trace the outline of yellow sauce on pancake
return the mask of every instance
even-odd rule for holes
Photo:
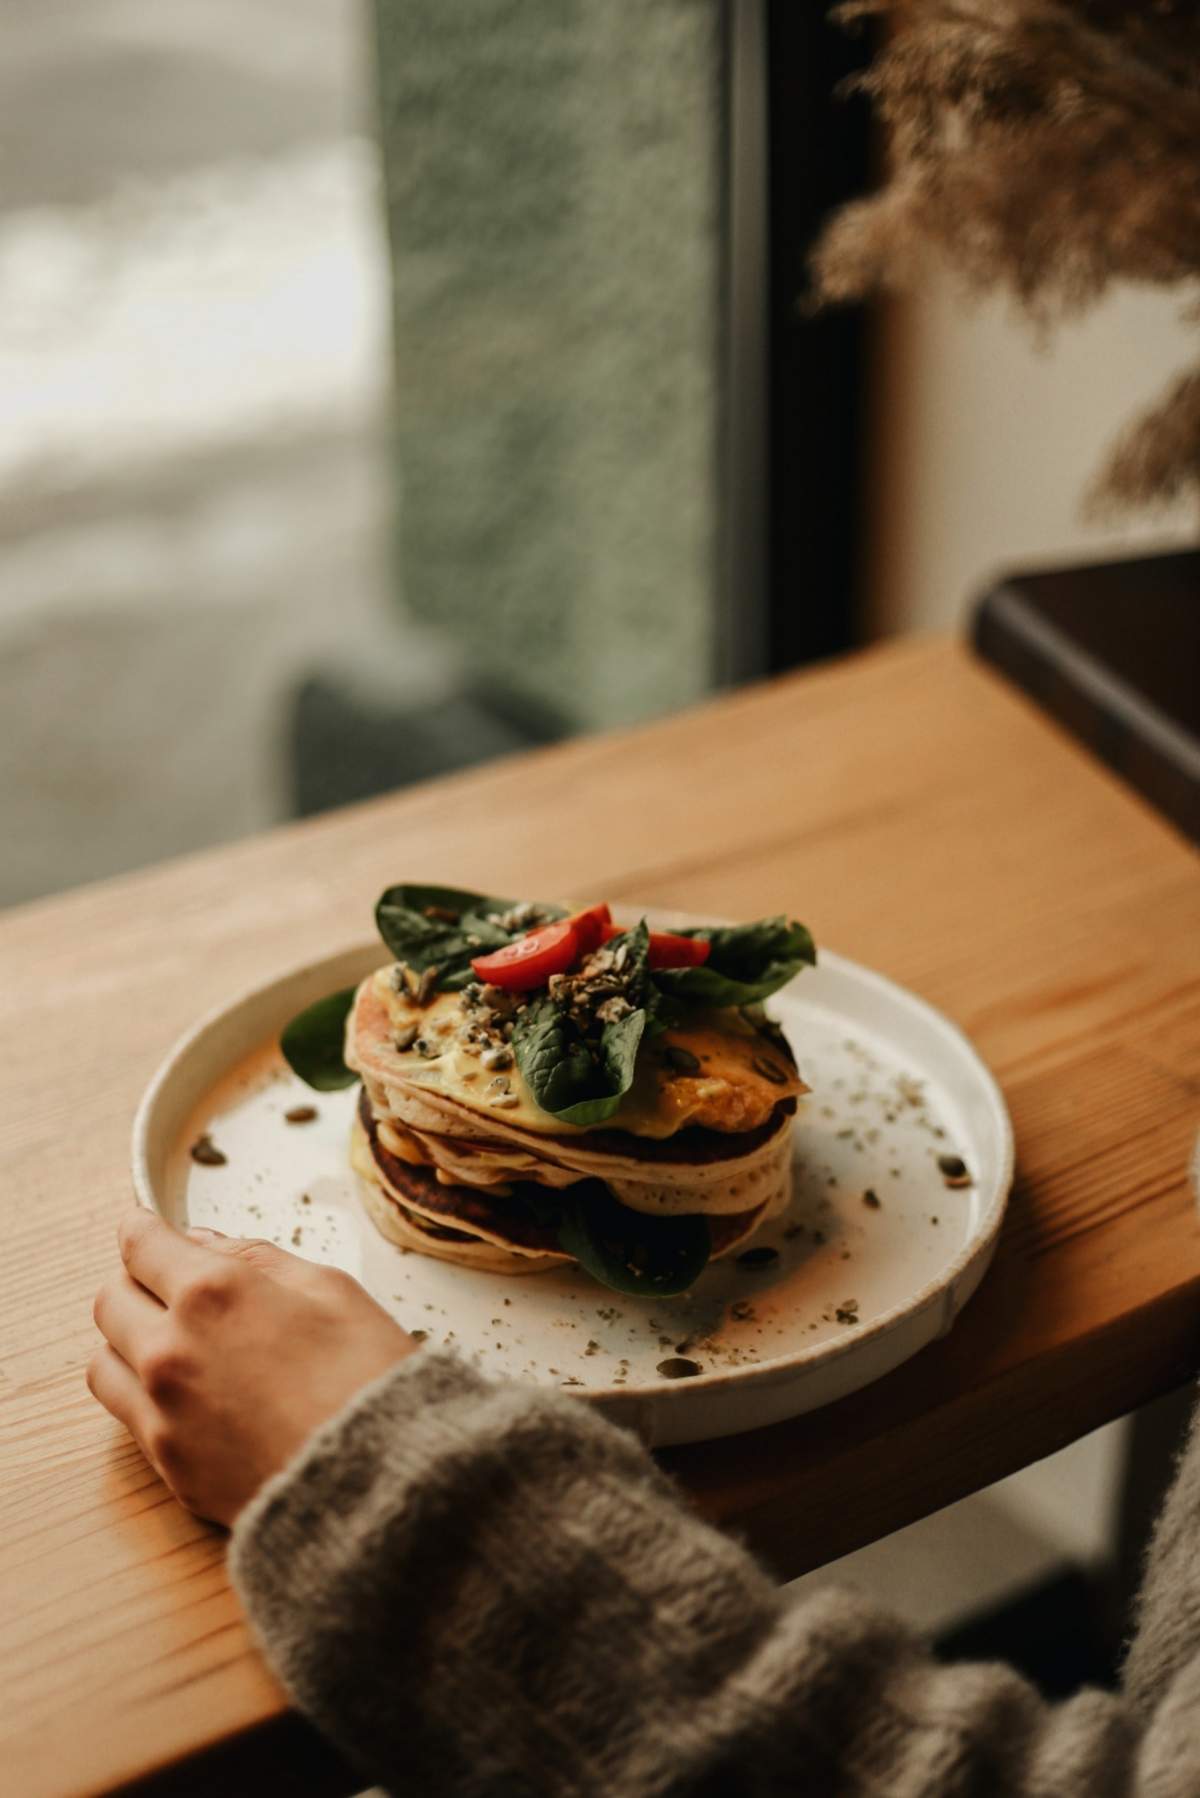
[[[626,1130],[643,1137],[666,1138],[692,1124],[723,1132],[745,1132],[765,1123],[781,1100],[807,1091],[784,1053],[752,1028],[735,1010],[701,1011],[683,1027],[668,1030],[641,1047],[634,1085],[613,1116],[601,1128]],[[514,1061],[502,1069],[489,1069],[457,1039],[465,1015],[459,993],[438,993],[422,1008],[394,988],[389,968],[375,974],[372,987],[379,1003],[371,1051],[378,1067],[417,1087],[425,1087],[500,1122],[542,1134],[585,1133],[585,1128],[569,1125],[537,1105]],[[395,1038],[416,1026],[426,1050],[394,1048]],[[697,1072],[671,1064],[671,1048],[696,1059]],[[504,1090],[496,1081],[506,1083],[509,1102],[500,1107],[493,1099]]]

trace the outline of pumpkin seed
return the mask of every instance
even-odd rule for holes
[[[952,1155],[943,1155],[938,1157],[937,1164],[946,1186],[950,1188],[965,1188],[973,1184],[972,1177],[965,1163],[960,1157]]]
[[[764,1246],[748,1249],[736,1257],[739,1266],[750,1269],[756,1269],[768,1266],[779,1258],[778,1249]]]
[[[193,1161],[206,1166],[221,1166],[227,1163],[227,1156],[217,1148],[208,1134],[203,1134],[191,1145],[190,1154]]]
[[[423,909],[423,915],[432,921],[441,922],[451,925],[457,925],[460,921],[460,912],[437,904],[428,904]]]

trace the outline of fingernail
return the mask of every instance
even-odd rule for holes
[[[194,1226],[188,1228],[185,1233],[192,1240],[201,1243],[223,1239],[224,1233],[206,1227]]]

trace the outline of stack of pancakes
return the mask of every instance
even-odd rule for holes
[[[791,1116],[805,1087],[778,1032],[760,1027],[735,1010],[709,1010],[641,1046],[634,1085],[613,1119],[601,1126],[573,1127],[536,1105],[504,1043],[503,1018],[491,1047],[480,1050],[469,996],[453,991],[429,994],[398,964],[368,977],[359,987],[347,1022],[346,1061],[364,1081],[351,1147],[368,1214],[386,1237],[405,1248],[491,1272],[530,1273],[572,1261],[559,1244],[549,1195],[570,1185],[577,1202],[605,1191],[630,1210],[659,1216],[701,1214],[708,1219],[714,1258],[740,1248],[764,1220],[785,1208],[791,1193]]]

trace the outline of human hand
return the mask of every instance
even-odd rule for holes
[[[229,1526],[266,1479],[284,1466],[312,1432],[366,1384],[419,1346],[347,1273],[305,1261],[263,1241],[232,1238],[197,1229],[182,1236],[150,1211],[135,1206],[122,1219],[117,1234],[124,1269],[98,1291],[92,1315],[106,1340],[89,1361],[86,1380],[93,1395],[129,1430],[152,1465],[184,1506],[199,1515]]]

